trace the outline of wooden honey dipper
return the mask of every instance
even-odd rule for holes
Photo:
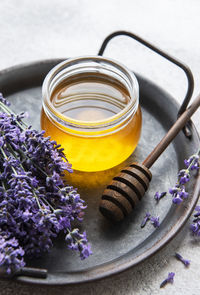
[[[160,142],[142,163],[133,163],[128,167],[124,168],[119,174],[118,176],[114,177],[111,183],[107,187],[104,191],[100,205],[99,209],[102,214],[107,218],[113,221],[120,221],[132,211],[136,205],[142,198],[148,188],[152,175],[149,169],[163,152],[189,120],[194,113],[200,105],[200,93],[191,105],[180,116],[174,124]]]

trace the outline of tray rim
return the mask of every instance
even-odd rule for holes
[[[70,275],[82,272],[86,272],[86,278],[83,280],[78,280],[75,282],[70,282],[66,280],[65,282],[60,282],[60,281],[56,283],[50,282],[44,279],[37,279],[29,277],[20,276],[13,279],[13,280],[18,282],[27,284],[46,285],[76,285],[98,280],[123,272],[134,266],[135,266],[152,256],[160,250],[172,240],[184,226],[191,214],[199,198],[200,186],[200,173],[199,173],[195,180],[195,185],[187,211],[185,215],[180,218],[169,232],[160,240],[155,245],[138,256],[134,258],[134,261],[129,261],[118,266],[117,269],[112,267],[107,269],[102,273],[98,271],[94,278],[90,272],[94,272],[92,270],[94,267],[79,271],[69,272]],[[0,70],[0,76],[10,73],[10,72],[19,70],[23,68],[35,67],[44,64],[55,64],[60,62],[68,58],[54,58],[50,59],[38,60],[15,65],[4,69]],[[150,80],[136,73],[136,76],[140,77],[144,80],[163,92],[172,102],[178,110],[179,105],[172,95],[171,95],[162,88]],[[195,133],[197,139],[200,141],[200,136],[194,124],[191,119],[192,133]],[[102,264],[96,267],[101,268],[105,265]],[[112,264],[112,261],[104,263],[107,264]],[[68,272],[61,273],[67,276]],[[121,256],[115,260],[113,261],[119,260]],[[59,272],[55,273],[59,275]]]

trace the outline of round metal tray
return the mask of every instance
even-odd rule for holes
[[[173,205],[170,196],[166,197],[157,205],[153,197],[156,191],[166,191],[175,184],[177,177],[177,171],[183,167],[183,160],[195,152],[200,144],[198,134],[193,124],[191,124],[192,140],[187,140],[182,131],[154,165],[151,170],[153,177],[149,190],[135,211],[125,220],[119,224],[112,225],[98,212],[98,206],[102,191],[113,176],[121,167],[116,167],[115,171],[111,169],[106,173],[86,173],[84,187],[79,183],[79,175],[74,174],[71,180],[76,181],[81,196],[87,203],[86,215],[81,227],[87,231],[88,238],[92,245],[93,254],[86,261],[81,261],[77,254],[67,249],[62,235],[56,240],[51,252],[38,259],[27,261],[27,266],[46,268],[48,272],[47,278],[43,279],[21,276],[17,277],[16,280],[29,283],[44,284],[76,284],[103,278],[117,273],[136,265],[156,252],[172,239],[182,227],[190,215],[197,201],[200,188],[200,177],[193,178],[187,188],[191,196],[179,206]],[[62,60],[56,59],[30,63],[0,71],[0,90],[12,103],[11,107],[16,112],[28,111],[30,115],[29,121],[34,128],[40,128],[41,86],[44,78],[52,67]],[[122,165],[126,165],[131,161],[136,160],[140,162],[144,160],[170,127],[176,119],[178,106],[174,99],[167,93],[151,82],[137,74],[140,87],[140,103],[142,107],[143,119],[143,126],[141,140],[134,154]],[[161,226],[155,230],[151,224],[147,224],[145,228],[140,228],[141,221],[147,211],[156,216],[160,215]]]

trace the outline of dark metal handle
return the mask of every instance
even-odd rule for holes
[[[48,271],[46,270],[48,269],[36,268],[28,267],[24,267],[15,275],[20,276],[27,276],[31,277],[44,279],[47,278]]]
[[[11,278],[19,276],[26,276],[35,278],[39,278],[43,279],[47,278],[48,271],[46,270],[48,269],[37,268],[27,267],[23,267],[17,271],[10,274],[7,274],[5,270],[1,268],[0,271],[0,277],[3,278]]]
[[[138,36],[130,32],[124,31],[117,31],[106,37],[106,38],[103,42],[101,47],[98,53],[98,55],[102,56],[107,45],[111,39],[117,36],[123,35],[126,36],[131,37],[152,50],[162,56],[182,69],[186,75],[188,83],[188,86],[186,94],[183,102],[178,112],[178,117],[185,111],[188,105],[193,93],[194,87],[194,81],[192,73],[189,67],[177,59],[173,57],[164,51]],[[184,134],[189,138],[191,137],[191,133],[188,127],[186,125],[183,130]]]

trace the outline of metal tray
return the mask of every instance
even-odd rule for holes
[[[86,229],[88,237],[92,245],[93,255],[84,261],[80,260],[77,254],[67,249],[62,235],[56,240],[50,253],[46,254],[41,258],[27,261],[27,266],[39,267],[48,269],[48,275],[46,279],[41,279],[23,276],[16,277],[16,281],[38,284],[76,284],[103,278],[118,273],[138,264],[155,253],[174,237],[184,224],[190,215],[197,201],[200,188],[200,176],[193,179],[188,186],[189,198],[179,206],[173,205],[170,196],[166,197],[157,205],[153,197],[156,191],[167,191],[169,187],[175,184],[177,177],[177,171],[183,167],[183,160],[195,152],[199,145],[199,136],[193,124],[191,124],[192,140],[187,139],[181,131],[175,139],[151,169],[153,177],[149,190],[137,208],[124,222],[114,225],[110,224],[98,211],[98,206],[102,191],[111,178],[121,167],[119,166],[104,173],[85,173],[86,185],[82,186],[79,182],[79,174],[75,174],[72,180],[76,182],[82,197],[86,202],[88,206],[82,228]],[[29,121],[34,128],[40,128],[41,86],[44,78],[52,67],[62,60],[56,59],[30,63],[0,71],[0,90],[12,103],[12,108],[15,112],[28,111],[30,115]],[[154,84],[141,76],[137,75],[140,87],[140,100],[143,116],[143,127],[140,142],[134,154],[123,165],[135,160],[140,161],[144,160],[149,153],[153,149],[176,119],[178,105],[170,95]],[[155,216],[160,216],[161,225],[156,231],[150,223],[143,229],[139,228],[146,211]]]

